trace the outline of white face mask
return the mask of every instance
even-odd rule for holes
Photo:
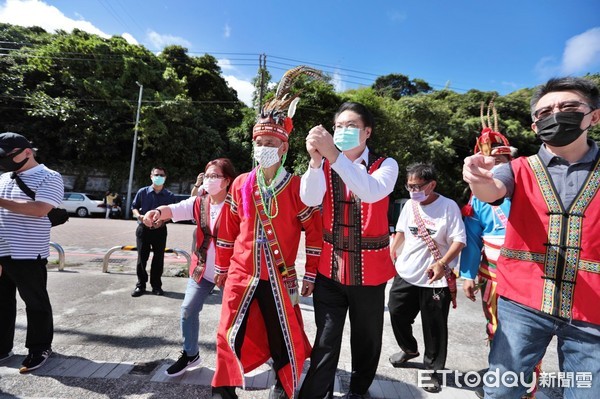
[[[203,183],[203,186],[206,192],[210,195],[215,195],[222,191],[223,190],[222,185],[223,178],[217,178],[215,179],[205,179]]]
[[[254,158],[262,168],[268,168],[276,164],[280,159],[278,152],[280,147],[255,146],[254,146]]]
[[[426,200],[428,196],[426,195],[424,191],[412,191],[408,194],[410,194],[410,198],[415,201],[420,203]]]

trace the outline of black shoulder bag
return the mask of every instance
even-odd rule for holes
[[[52,208],[47,215],[52,227],[57,226],[63,224],[68,221],[69,217],[68,213],[65,209],[59,208]],[[11,175],[11,178],[15,179],[16,182],[20,189],[28,196],[35,201],[35,194],[21,179],[14,171]]]

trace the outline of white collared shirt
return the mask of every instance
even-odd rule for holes
[[[362,154],[353,162],[348,159],[343,153],[340,153],[335,163],[331,164],[331,168],[340,175],[348,190],[349,190],[360,198],[362,202],[369,203],[373,203],[382,199],[393,191],[398,175],[398,163],[392,158],[386,158],[382,163],[379,169],[372,174],[367,173],[368,157],[369,151],[367,146]],[[311,168],[310,166],[301,178],[300,193],[301,198],[304,203],[309,206],[317,206],[322,203],[327,187],[322,163],[319,168]]]

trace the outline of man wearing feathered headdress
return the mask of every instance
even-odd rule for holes
[[[320,210],[307,206],[300,200],[300,178],[287,172],[283,166],[289,148],[288,139],[292,129],[292,118],[299,98],[288,93],[293,80],[300,75],[319,77],[319,72],[307,67],[296,67],[283,76],[275,97],[264,106],[253,129],[254,159],[258,165],[249,173],[243,174],[233,181],[222,212],[222,218],[218,234],[214,284],[223,288],[223,302],[217,337],[217,363],[213,382],[213,398],[236,398],[235,386],[244,386],[244,375],[272,358],[277,381],[268,394],[270,399],[292,398],[297,387],[305,359],[309,356],[311,348],[303,329],[303,322],[298,304],[299,294],[306,296],[311,295],[322,243],[322,224]],[[305,229],[306,257],[306,271],[300,294],[294,264],[295,264],[302,229]]]
[[[492,205],[471,196],[468,204],[462,208],[467,236],[467,246],[462,250],[460,258],[460,275],[463,279],[463,290],[465,294],[471,301],[476,301],[476,292],[481,291],[482,307],[487,321],[486,332],[491,343],[498,324],[497,317],[497,296],[496,266],[501,247],[504,242],[509,213],[511,204],[511,199],[507,198],[499,205]],[[482,131],[476,142],[474,153],[493,157],[496,165],[500,165],[510,162],[516,154],[516,149],[510,145],[506,137],[499,132],[497,112],[492,99],[488,105],[487,119],[484,115],[484,103],[481,104],[481,115]],[[493,109],[494,123],[492,128],[490,114]],[[483,389],[476,391],[478,396],[483,397]]]
[[[299,394],[300,398],[315,398],[332,397],[333,383],[338,362],[346,314],[350,314],[351,331],[352,375],[347,399],[361,398],[365,395],[375,376],[381,351],[386,282],[396,274],[389,253],[388,196],[393,190],[398,174],[398,165],[394,159],[375,155],[367,146],[366,141],[373,134],[374,118],[363,104],[348,102],[339,107],[334,119],[333,136],[321,125],[312,128],[306,139],[306,146],[311,158],[309,168],[302,178],[301,197],[306,204],[314,206],[323,204],[324,234],[323,252],[319,264],[314,293],[315,318],[317,333],[311,359],[311,365]]]
[[[467,235],[468,244],[461,253],[460,276],[464,278],[463,291],[470,300],[475,301],[475,295],[477,291],[475,280],[477,276],[479,281],[477,286],[481,289],[484,313],[488,322],[486,330],[490,343],[497,326],[496,311],[497,298],[496,289],[496,262],[504,240],[510,207],[510,199],[506,199],[503,203],[497,206],[491,205],[472,196],[467,204],[462,208]],[[511,161],[517,150],[511,147],[506,137],[498,131],[497,113],[492,99],[488,107],[488,113],[487,124],[483,114],[484,106],[482,102],[481,113],[482,131],[476,142],[474,153],[493,157],[497,166]],[[495,123],[492,129],[489,113],[489,109],[493,109]]]

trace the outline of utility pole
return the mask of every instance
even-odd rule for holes
[[[139,120],[140,118],[140,112],[142,99],[143,87],[137,80],[136,83],[139,87],[139,93],[137,111],[136,120],[134,130],[134,136],[133,140],[131,160],[129,176],[127,196],[125,214],[125,219],[129,221],[131,209],[131,196],[134,168],[136,153]]]
[[[260,113],[262,109],[264,90],[264,85],[266,66],[266,54],[262,54],[260,55],[259,56],[259,67],[260,77],[259,98],[259,107],[258,112]]]

